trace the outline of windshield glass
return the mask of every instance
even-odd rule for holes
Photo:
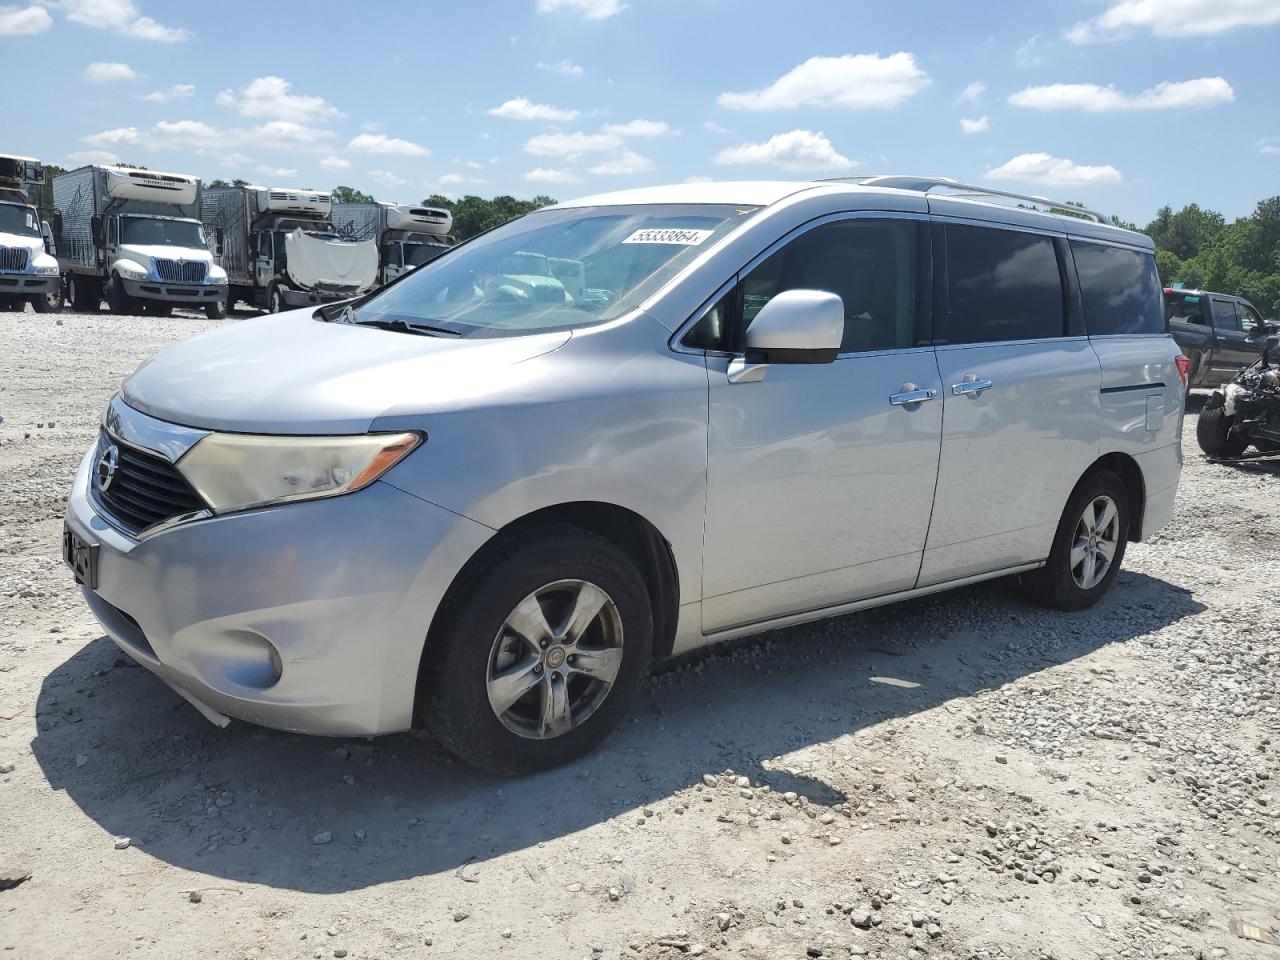
[[[206,247],[204,232],[200,223],[186,221],[126,216],[121,219],[121,243],[140,245],[154,245],[196,248]]]
[[[0,232],[35,237],[41,237],[40,225],[34,210],[30,207],[6,203],[0,203]]]
[[[290,233],[300,228],[306,233],[321,236],[331,236],[337,234],[333,224],[325,221],[298,219],[282,218],[276,222],[275,229],[285,233]]]
[[[404,244],[404,256],[405,266],[419,266],[428,262],[439,256],[450,248],[444,245],[430,244]]]
[[[487,233],[433,261],[357,308],[356,322],[399,322],[444,328],[464,336],[506,336],[578,327],[616,318],[642,301],[702,252],[746,219],[757,208],[722,205],[650,205],[540,210]]]

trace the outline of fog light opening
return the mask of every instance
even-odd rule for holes
[[[281,678],[283,670],[283,664],[279,653],[274,645],[268,644],[270,666],[272,673],[274,682],[278,682]]]

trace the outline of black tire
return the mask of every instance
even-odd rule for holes
[[[137,308],[132,299],[124,291],[122,283],[118,275],[113,274],[110,280],[106,285],[105,293],[109,309],[114,314],[121,315],[130,314],[136,312]]]
[[[217,320],[224,319],[227,315],[228,310],[227,301],[221,299],[205,305],[204,310],[208,319],[213,320]]]
[[[1083,477],[1068,500],[1056,532],[1050,554],[1045,566],[1023,577],[1023,583],[1031,597],[1044,606],[1063,611],[1077,611],[1092,606],[1106,594],[1119,571],[1125,552],[1131,522],[1129,493],[1120,477],[1108,470],[1096,470]],[[1078,527],[1087,506],[1107,497],[1115,506],[1117,513],[1117,539],[1110,563],[1104,575],[1090,588],[1082,587],[1073,574],[1071,556]]]
[[[69,280],[69,289],[72,308],[75,312],[86,313],[97,313],[101,307],[101,297],[95,281],[76,275],[72,275]]]
[[[53,307],[50,301],[50,295],[46,294],[38,294],[30,298],[30,302],[34,312],[44,314],[52,312]]]
[[[171,316],[173,311],[173,305],[168,303],[153,302],[145,305],[145,312],[152,316],[164,318]]]
[[[281,312],[287,308],[285,304],[277,282],[273,281],[269,285],[266,292],[267,308],[268,312],[273,314]]]
[[[1232,419],[1226,415],[1223,407],[1219,406],[1211,409],[1207,408],[1201,411],[1197,423],[1196,432],[1198,444],[1207,456],[1220,459],[1239,457],[1248,446],[1248,440],[1234,435],[1229,435]]]
[[[437,614],[423,654],[418,699],[420,720],[445,748],[474,768],[501,775],[526,773],[563,764],[593,749],[626,714],[650,664],[654,615],[642,574],[622,550],[604,538],[570,524],[556,523],[519,531],[486,548],[461,574]],[[597,586],[612,599],[621,624],[622,660],[611,686],[586,720],[559,735],[536,740],[511,731],[490,705],[487,682],[499,635],[510,613],[534,592],[565,580],[581,580]],[[541,698],[542,687],[531,688],[529,697]]]

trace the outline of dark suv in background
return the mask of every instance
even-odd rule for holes
[[[1233,295],[1205,291],[1164,288],[1165,315],[1169,332],[1191,362],[1188,387],[1212,387],[1228,382],[1238,373],[1259,360],[1266,345],[1268,332],[1275,332],[1247,300]]]

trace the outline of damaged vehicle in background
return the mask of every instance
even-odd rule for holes
[[[1238,458],[1251,446],[1264,454],[1280,453],[1280,335],[1268,336],[1261,359],[1241,372],[1220,390],[1213,393],[1201,413],[1197,425],[1197,440],[1205,454],[1215,459]]]

